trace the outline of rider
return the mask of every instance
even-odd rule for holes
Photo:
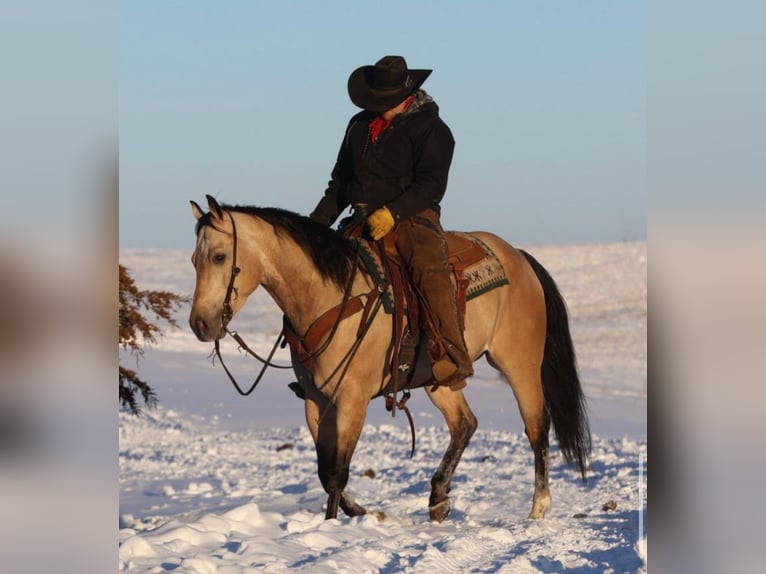
[[[433,70],[408,68],[402,56],[385,56],[373,65],[358,67],[348,78],[348,91],[351,101],[363,111],[351,117],[326,191],[311,215],[312,219],[330,226],[345,208],[351,204],[356,220],[363,220],[369,237],[377,241],[396,229],[396,246],[418,291],[425,300],[443,341],[444,354],[433,363],[433,376],[440,384],[457,388],[464,386],[463,380],[473,374],[472,360],[466,349],[447,262],[446,240],[440,222],[440,202],[445,192],[454,146],[454,139],[449,128],[439,116],[437,103],[420,87]]]

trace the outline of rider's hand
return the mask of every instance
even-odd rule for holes
[[[390,211],[385,206],[373,212],[367,219],[367,224],[369,233],[373,240],[379,240],[392,230],[395,224],[394,218]]]

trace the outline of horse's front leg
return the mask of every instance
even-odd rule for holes
[[[350,462],[361,432],[367,405],[350,405],[340,402],[329,405],[327,414],[319,424],[317,444],[318,466],[319,479],[328,495],[325,519],[337,518],[339,504],[347,515],[352,516],[365,513],[364,508],[358,505],[343,492],[348,482]]]
[[[341,494],[340,503],[340,507],[344,512],[347,516],[351,517],[356,516],[363,515],[367,513],[366,509],[357,503],[344,491]]]
[[[441,411],[449,428],[451,437],[450,443],[437,470],[431,480],[431,493],[429,501],[429,511],[431,520],[437,522],[444,521],[451,509],[448,494],[451,489],[451,483],[452,477],[462,455],[478,425],[477,420],[467,403],[462,391],[457,391],[444,387],[439,387],[433,391],[427,386],[426,391],[433,404]]]
[[[367,511],[347,495],[344,491],[348,481],[350,461],[361,433],[367,406],[360,401],[353,402],[339,399],[335,404],[325,400],[318,400],[308,397],[306,401],[306,418],[316,445],[319,479],[328,495],[326,519],[337,518],[339,506],[348,516],[364,515]]]

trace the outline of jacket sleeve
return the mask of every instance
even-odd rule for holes
[[[345,137],[342,143],[324,195],[310,215],[311,219],[328,226],[332,224],[349,203],[346,197],[345,189],[350,178],[350,161],[348,143],[348,135],[353,121],[347,128]]]
[[[413,179],[401,195],[386,205],[397,223],[407,219],[428,208],[436,208],[443,197],[446,190],[449,169],[451,164],[454,148],[454,139],[448,126],[442,120],[436,120],[413,144],[414,162]]]

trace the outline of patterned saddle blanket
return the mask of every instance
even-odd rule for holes
[[[503,285],[509,284],[506,274],[499,260],[489,246],[474,236],[460,232],[447,232],[448,259],[452,273],[453,284],[455,288],[461,319],[464,317],[466,302]],[[381,261],[376,249],[367,242],[363,240],[361,252],[362,258],[375,283],[382,284],[386,282]],[[382,297],[385,311],[390,314],[394,311],[394,292],[390,284]]]

